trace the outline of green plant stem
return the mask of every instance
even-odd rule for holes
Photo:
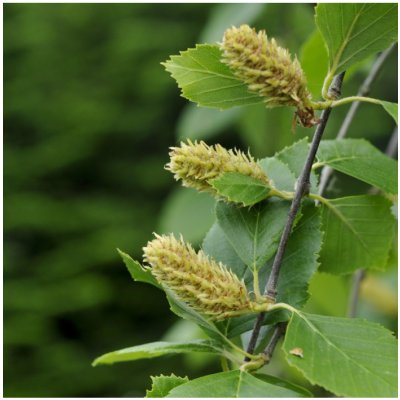
[[[329,99],[329,88],[331,84],[333,77],[332,73],[330,71],[325,78],[323,84],[322,93],[321,93],[323,98],[325,99]]]
[[[228,361],[225,357],[221,356],[220,359],[221,367],[222,371],[226,372],[230,370],[228,363]]]
[[[260,292],[259,285],[259,274],[257,269],[255,267],[253,270],[253,289],[255,297],[256,302],[257,301],[262,297]]]
[[[324,204],[329,207],[330,205],[329,200],[322,196],[317,194],[309,193],[308,196],[309,198],[317,201]]]
[[[328,108],[322,111],[320,122],[316,128],[310,148],[302,171],[297,183],[297,188],[289,211],[288,218],[281,237],[271,270],[270,275],[264,293],[265,296],[271,298],[272,301],[275,301],[277,293],[277,285],[284,254],[294,222],[301,205],[302,198],[309,193],[310,183],[310,174],[313,162],[332,109]],[[265,315],[263,311],[259,315],[255,323],[251,337],[247,349],[247,353],[253,354]],[[345,72],[343,72],[335,77],[330,87],[331,97],[339,97]]]
[[[317,110],[323,110],[329,108],[333,108],[354,102],[365,102],[379,105],[383,104],[381,100],[369,97],[361,96],[351,96],[338,100],[328,100],[321,102],[312,102],[312,107]]]
[[[360,96],[351,96],[339,100],[333,101],[330,106],[331,107],[333,108],[339,106],[353,102],[366,102],[381,105],[382,101],[377,99],[368,97]]]

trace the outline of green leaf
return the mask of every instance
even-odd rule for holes
[[[189,382],[188,377],[181,377],[171,374],[170,376],[166,376],[162,375],[158,376],[151,376],[152,386],[151,390],[146,390],[146,398],[162,398],[167,396],[172,389],[185,383]]]
[[[389,114],[394,120],[396,123],[397,125],[398,123],[398,104],[396,103],[389,102],[385,101],[381,101],[382,106]]]
[[[283,201],[270,201],[265,203],[259,204],[250,209],[245,208],[241,208],[221,202],[217,203],[216,212],[218,222],[225,234],[228,240],[235,250],[240,258],[246,265],[252,269],[260,269],[265,263],[275,252],[286,221],[290,203]]]
[[[118,249],[117,249],[134,281],[143,282],[151,284],[156,287],[161,288],[159,284],[152,274],[150,268],[145,268],[138,262],[134,260],[127,254]]]
[[[221,62],[221,49],[216,45],[202,44],[193,49],[189,49],[175,56],[171,56],[169,60],[163,63],[166,69],[177,82],[182,91],[182,96],[202,106],[223,109],[250,104],[258,103],[263,101],[261,97],[248,91],[247,85],[235,77],[229,67]]]
[[[196,324],[211,338],[222,345],[223,344],[231,344],[227,340],[225,336],[216,326],[213,322],[206,318],[202,315],[188,306],[185,302],[181,301],[173,292],[166,287],[164,287],[164,290],[167,294],[167,299],[170,305],[170,310],[180,317]]]
[[[92,365],[95,366],[102,364],[112,364],[118,362],[132,361],[140,359],[146,359],[158,357],[165,355],[172,354],[196,352],[201,352],[221,354],[225,351],[223,348],[219,346],[218,342],[210,340],[192,340],[194,341],[172,343],[168,342],[154,342],[127,348],[111,352],[103,355],[94,360]]]
[[[318,162],[316,165],[320,166],[327,165],[334,169],[363,181],[377,187],[386,192],[396,194],[398,185],[397,178],[397,162],[383,154],[376,148],[368,142],[362,139],[343,139],[339,140],[327,140],[321,142],[317,155]]]
[[[320,254],[321,270],[327,272],[337,274],[344,274],[349,273],[359,268],[372,269],[383,269],[386,264],[395,227],[395,219],[390,210],[391,202],[382,196],[362,195],[341,198],[330,200],[325,200],[322,206],[322,216],[324,236],[322,249]]]
[[[195,323],[205,331],[208,336],[214,339],[220,343],[228,343],[225,336],[223,335],[213,323],[197,312],[189,307],[187,304],[182,301],[167,287],[161,286],[156,280],[151,273],[151,269],[144,268],[141,264],[134,260],[128,255],[119,250],[118,250],[124,261],[131,275],[134,280],[151,284],[161,289],[166,293],[168,302],[169,302],[171,311],[180,317]]]
[[[330,76],[333,76],[345,70],[350,66],[359,61],[386,48],[391,44],[397,40],[397,4],[371,3],[334,3],[336,4],[327,3],[325,4],[319,4],[316,8],[316,23],[323,36],[328,49]]]
[[[223,372],[201,377],[179,386],[170,391],[168,397],[180,398],[207,397],[243,398],[260,397],[307,397],[311,394],[304,389],[294,385],[289,384],[276,378],[261,374],[252,375],[246,372],[238,370]]]
[[[118,250],[124,261],[131,275],[134,280],[151,284],[161,289],[166,293],[168,302],[169,302],[171,311],[180,317],[195,323],[205,331],[208,336],[214,339],[220,343],[228,343],[225,336],[223,335],[213,323],[197,312],[189,307],[189,306],[178,298],[176,296],[168,287],[162,287],[156,280],[151,273],[151,269],[144,268],[141,264],[134,260],[128,255],[119,250]]]
[[[296,179],[300,176],[306,159],[309,151],[308,138],[304,138],[290,146],[285,148],[276,154],[275,157],[287,165],[290,170],[294,175]],[[310,189],[311,193],[317,193],[318,191],[317,187],[318,183],[317,177],[312,170],[310,177],[311,185]]]
[[[235,250],[229,242],[223,231],[217,222],[216,222],[205,237],[203,244],[203,250],[210,256],[229,267],[240,279],[245,278],[245,273],[249,271],[247,267],[238,256]],[[216,323],[216,327],[227,337],[232,338],[237,336],[252,329],[257,316],[253,314],[229,319]],[[287,313],[283,310],[276,310],[278,311],[266,314],[263,325],[288,320]],[[249,290],[253,290],[253,281],[252,274],[246,274],[245,282]]]
[[[225,333],[226,336],[230,338],[234,338],[242,334],[247,332],[252,331],[258,315],[254,314],[246,315],[229,319],[225,321],[222,321],[220,330]],[[266,314],[263,321],[262,326],[275,324],[279,322],[288,321],[290,314],[285,310],[275,310]],[[263,351],[264,349],[259,350]]]
[[[293,229],[286,248],[280,272],[277,290],[278,291],[277,302],[284,302],[298,308],[304,305],[308,299],[309,295],[308,290],[309,281],[316,271],[319,265],[318,258],[322,243],[321,221],[319,213],[313,204],[309,203],[302,206],[302,216],[300,220]],[[271,271],[273,261],[273,257],[260,271],[260,279],[261,287],[264,288]]]
[[[205,253],[219,262],[221,262],[229,268],[241,279],[242,279],[247,269],[246,265],[243,262],[237,255],[234,249],[227,239],[223,231],[216,221],[204,239],[202,246],[202,248]]]
[[[232,202],[239,203],[245,206],[253,205],[265,199],[270,191],[269,187],[258,179],[249,176],[234,172],[228,172],[213,180],[209,181],[212,187],[214,187],[220,196]]]
[[[283,347],[287,359],[290,364],[300,370],[311,383],[319,385],[339,396],[350,397],[397,397],[397,341],[391,333],[380,325],[363,320],[321,316],[296,312],[292,316],[288,326]],[[303,357],[296,356],[290,352],[296,348],[302,350]]]
[[[319,30],[316,29],[303,45],[300,51],[300,60],[302,68],[307,78],[307,86],[315,99],[321,97],[321,90],[328,70],[329,60],[327,50],[322,36]]]
[[[268,157],[259,161],[258,163],[263,170],[271,181],[271,185],[275,188],[282,191],[289,191],[293,192],[295,189],[296,178],[291,170],[287,164],[275,157]]]
[[[173,233],[179,236],[181,233],[186,240],[194,244],[200,243],[206,233],[212,225],[215,218],[213,212],[215,201],[213,197],[206,193],[200,193],[193,189],[179,186],[173,191],[164,203],[161,213],[158,225],[157,232],[162,233]]]
[[[318,254],[320,250],[322,242],[321,222],[318,210],[310,203],[305,203],[302,208],[303,216],[294,228],[288,242],[283,260],[277,288],[278,294],[277,301],[287,303],[297,308],[301,307],[305,304],[309,297],[308,289],[309,281],[316,271],[318,266]],[[249,315],[229,320],[229,324],[226,328],[226,333],[228,337],[234,337],[252,329],[257,316]],[[287,320],[288,316],[285,310],[278,310],[275,312],[266,314],[263,325]],[[260,289],[263,291],[270,273],[274,257],[272,257],[261,269],[259,273],[260,277]],[[250,288],[251,277],[249,273],[244,279]]]
[[[303,45],[300,51],[300,60],[302,68],[307,78],[307,86],[314,98],[320,98],[325,77],[327,74],[329,66],[329,59],[327,49],[324,40],[320,31],[317,28]],[[345,83],[349,81],[361,68],[371,67],[375,55],[372,55],[361,61],[357,62],[346,70],[346,74],[344,78]]]

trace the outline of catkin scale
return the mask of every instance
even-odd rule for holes
[[[307,88],[305,75],[297,59],[292,60],[289,51],[278,46],[274,38],[268,39],[264,31],[257,32],[247,25],[242,25],[238,28],[233,27],[225,31],[221,47],[223,54],[222,61],[230,67],[234,75],[246,83],[251,91],[257,92],[260,96],[264,97],[266,106],[271,107],[283,105],[297,107],[296,115],[304,126],[311,126],[317,123],[311,104],[311,96]]]
[[[182,186],[191,187],[204,192],[209,192],[217,196],[217,193],[209,182],[210,181],[219,177],[224,173],[231,172],[235,172],[255,178],[268,185],[269,181],[266,175],[252,157],[237,150],[228,150],[217,144],[213,146],[208,145],[202,141],[199,143],[188,140],[187,143],[182,142],[180,147],[171,147],[170,157],[170,161],[165,168],[173,173],[176,180],[182,180]]]
[[[252,311],[254,304],[250,299],[246,287],[242,281],[222,263],[218,263],[209,257],[201,250],[197,253],[190,245],[184,242],[182,238],[178,240],[172,235],[156,235],[155,239],[149,242],[144,249],[144,261],[152,267],[152,273],[158,282],[166,286],[191,307],[197,311],[207,315],[213,319],[221,319],[241,314],[241,312]]]

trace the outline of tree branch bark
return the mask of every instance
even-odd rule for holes
[[[289,212],[287,221],[282,234],[274,260],[270,275],[264,293],[264,295],[275,301],[277,293],[277,285],[284,254],[294,221],[301,205],[301,200],[304,195],[308,194],[310,186],[310,174],[312,165],[332,109],[328,108],[322,111],[320,122],[315,131],[305,163],[301,174],[297,182],[297,187],[295,193]],[[254,326],[247,350],[248,353],[252,354],[255,348],[265,314],[266,313],[260,313]],[[336,98],[340,96],[342,84],[345,72],[343,72],[334,78],[329,89],[330,95]],[[276,329],[274,333],[277,333],[277,327]]]

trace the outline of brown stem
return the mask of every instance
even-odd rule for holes
[[[287,323],[285,322],[281,322],[283,323],[278,323],[275,327],[274,331],[269,342],[264,351],[264,355],[265,353],[267,360],[271,359],[271,358],[279,340],[284,334],[286,330]]]
[[[320,122],[315,131],[303,169],[297,183],[297,187],[295,193],[289,212],[287,221],[282,234],[274,260],[270,275],[265,289],[264,294],[275,301],[277,293],[277,286],[281,267],[288,240],[297,214],[300,208],[302,197],[309,193],[310,181],[310,176],[311,168],[315,158],[316,153],[331,112],[332,108],[328,108],[322,111]],[[264,318],[264,313],[260,313],[254,326],[247,350],[248,353],[253,354]],[[334,78],[329,90],[331,97],[339,97],[345,72],[343,72]]]

